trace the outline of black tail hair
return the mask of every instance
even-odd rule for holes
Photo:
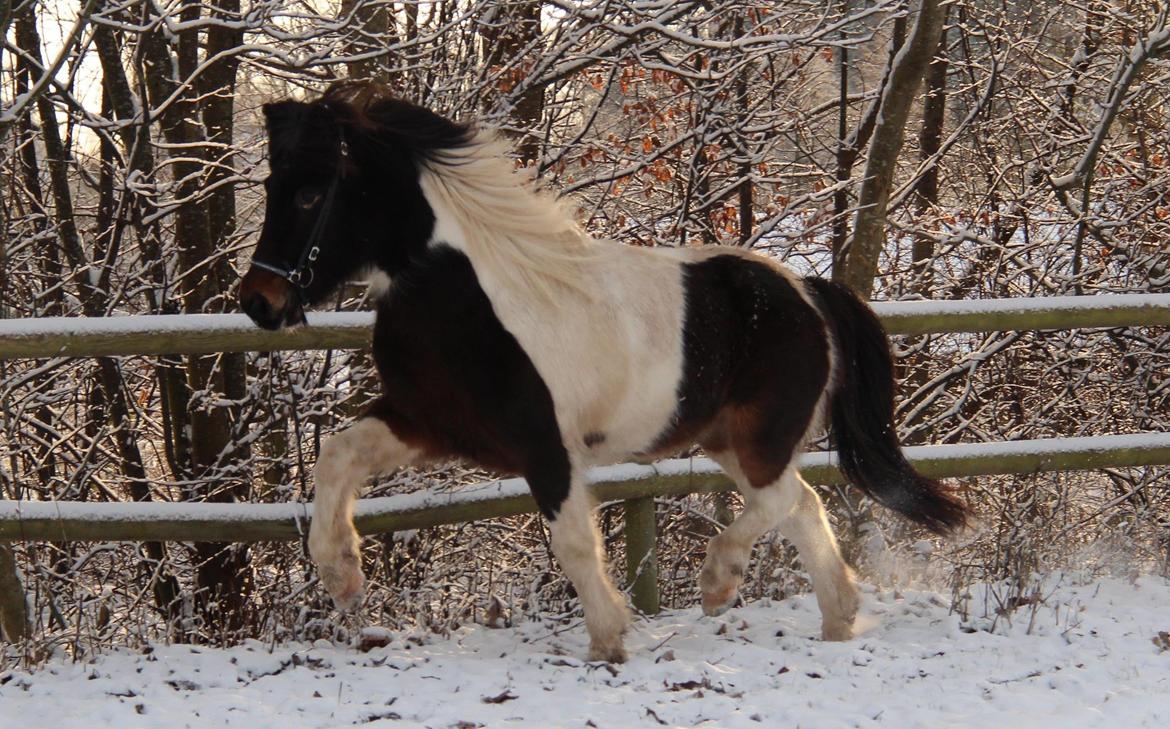
[[[905,459],[899,444],[893,417],[894,380],[892,359],[887,334],[873,311],[845,285],[810,276],[806,281],[818,298],[829,328],[837,343],[836,382],[832,384],[831,426],[835,436],[841,470],[852,483],[876,501],[937,533],[945,534],[966,523],[967,508],[937,481],[924,477]]]

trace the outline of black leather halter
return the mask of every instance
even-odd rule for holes
[[[321,250],[320,246],[326,223],[331,213],[340,183],[344,176],[344,171],[349,153],[348,146],[343,136],[340,142],[340,157],[333,177],[323,199],[321,209],[295,267],[291,268],[270,263],[253,258],[251,265],[273,273],[283,278],[293,285],[299,295],[310,286],[314,278],[313,265],[317,260]]]

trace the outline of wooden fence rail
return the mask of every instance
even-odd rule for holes
[[[305,534],[312,507],[306,504],[99,503],[0,501],[0,558],[0,586],[10,599],[0,601],[0,621],[9,639],[22,638],[23,598],[11,594],[21,583],[4,542],[23,540],[64,541],[78,540],[259,541],[297,539]],[[373,314],[365,313],[309,314],[310,326],[271,333],[257,329],[242,315],[112,317],[103,319],[0,320],[0,359],[218,353],[222,352],[361,348],[368,344]],[[902,302],[873,304],[888,330],[895,334],[912,334],[1170,325],[1170,295],[1108,295],[1104,296],[949,302]],[[1170,433],[1143,434],[907,448],[907,457],[924,473],[934,478],[1170,464]],[[657,611],[654,498],[731,489],[733,484],[707,458],[593,469],[588,475],[597,500],[626,502],[628,565],[634,605],[648,613]],[[359,532],[373,534],[533,512],[537,511],[523,480],[509,479],[447,492],[429,492],[358,501],[355,518]],[[841,478],[828,452],[804,455],[801,471],[813,483],[838,483]]]
[[[373,318],[371,312],[309,313],[309,326],[271,332],[259,329],[243,314],[87,318],[71,317],[0,321],[0,359],[218,353],[223,352],[362,348],[368,345]],[[1127,294],[962,301],[874,302],[873,307],[891,334],[915,334],[1170,325],[1170,294]]]
[[[296,540],[306,534],[313,507],[306,503],[236,504],[217,503],[0,501],[0,541],[135,541],[234,542]],[[942,477],[1012,474],[1170,464],[1170,433],[1137,434],[956,445],[917,446],[904,449],[909,460],[927,476]],[[507,479],[440,492],[434,491],[358,500],[354,519],[359,532],[369,535],[536,512],[536,506],[523,479]],[[652,465],[629,464],[591,469],[586,476],[596,500],[602,503],[730,490],[735,488],[714,462],[704,458],[665,460]],[[843,482],[832,452],[803,454],[800,461],[801,472],[811,483],[834,484]]]

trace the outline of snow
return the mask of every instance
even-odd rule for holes
[[[201,521],[306,520],[312,513],[312,505],[298,502],[264,504],[220,503],[13,501],[0,500],[0,522],[8,521],[68,519],[94,521]],[[1151,451],[1170,449],[1170,433],[1138,433],[1132,434],[1003,442],[906,447],[904,451],[910,461],[941,461],[1025,455],[1042,456],[1076,452],[1085,453],[1122,450]],[[431,490],[360,500],[355,505],[355,516],[419,511],[442,506],[524,496],[529,493],[526,482],[518,477],[447,490]],[[719,466],[708,458],[666,459],[649,465],[629,463],[590,469],[586,475],[587,483],[594,484],[641,480],[657,476],[721,474]],[[803,453],[799,462],[802,468],[836,464],[836,452]]]
[[[1170,447],[1170,433],[1157,432],[1077,437],[950,445],[905,447],[903,450],[909,460],[956,460],[982,456],[1043,455],[1078,452],[1102,452],[1125,449],[1150,450]]]
[[[811,596],[751,603],[717,618],[704,618],[696,607],[637,621],[627,638],[631,660],[619,666],[583,662],[587,639],[583,626],[534,621],[496,630],[478,625],[462,626],[445,637],[426,632],[367,631],[389,644],[368,651],[324,641],[270,645],[254,642],[229,649],[156,645],[142,651],[120,650],[77,663],[59,657],[38,669],[0,672],[0,716],[18,718],[22,728],[179,727],[475,727],[817,727],[980,728],[991,726],[1164,727],[1170,720],[1170,651],[1159,633],[1170,629],[1170,583],[1161,578],[1109,579],[1079,586],[1052,576],[1042,588],[1043,601],[1021,607],[1008,617],[996,615],[998,587],[972,588],[968,621],[949,611],[950,596],[921,590],[890,591],[864,586],[863,621],[869,628],[848,643],[818,641],[819,614]]]

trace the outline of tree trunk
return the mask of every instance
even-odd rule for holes
[[[894,22],[889,47],[887,64],[876,99],[866,107],[852,133],[847,134],[849,72],[848,53],[846,46],[839,47],[838,56],[839,87],[838,92],[838,145],[835,161],[836,165],[835,178],[840,187],[833,195],[833,241],[832,245],[834,269],[843,256],[849,233],[848,214],[850,203],[849,191],[843,184],[851,179],[854,166],[862,150],[868,145],[878,118],[883,91],[888,83],[898,54],[904,43],[906,23],[905,17],[897,17]],[[847,15],[849,0],[843,0],[842,14]],[[846,37],[846,31],[842,29],[842,38]]]
[[[927,161],[940,151],[946,108],[946,83],[948,71],[947,40],[945,32],[941,32],[937,48],[926,75],[926,89],[919,138],[919,160]],[[913,243],[912,257],[915,275],[915,287],[918,293],[929,298],[931,290],[929,267],[934,255],[934,239],[921,234]],[[937,208],[939,201],[939,164],[929,166],[916,183],[914,190],[917,210],[921,216]],[[949,9],[948,5],[943,11],[943,24],[945,25]]]
[[[193,89],[188,83],[199,64],[199,34],[194,24],[201,16],[201,5],[190,0],[180,10],[180,19],[189,25],[170,39],[159,28],[142,37],[147,84],[153,108],[176,92],[178,98],[159,116],[165,141],[183,153],[172,162],[176,198],[187,201],[176,209],[175,241],[180,269],[184,274],[179,283],[183,312],[196,313],[223,311],[228,289],[227,279],[230,267],[217,248],[223,237],[234,224],[234,203],[223,198],[233,194],[229,185],[199,201],[199,192],[217,165],[230,166],[230,156],[221,159],[216,150],[230,148],[233,92],[238,61],[230,53],[205,70]],[[224,469],[237,455],[233,446],[233,429],[228,408],[191,399],[191,393],[223,394],[228,400],[243,394],[243,358],[225,355],[221,358],[198,356],[186,358],[187,388],[169,394],[180,402],[171,402],[171,434],[180,437],[189,430],[191,437],[174,443],[177,463],[190,465],[191,474],[176,474],[179,479],[204,483],[204,488],[187,490],[190,500],[235,501],[248,480],[224,481]],[[247,550],[223,543],[197,545],[197,581],[196,606],[207,628],[229,632],[243,624],[248,592]],[[207,53],[227,50],[239,43],[239,32],[222,23],[209,24]],[[229,20],[238,13],[238,0],[218,0],[213,6],[212,16]]]
[[[367,80],[389,85],[401,93],[404,89],[391,78],[386,56],[380,54],[384,48],[393,44],[394,11],[391,4],[366,0],[341,0],[340,13],[341,18],[351,18],[348,25],[354,35],[345,42],[346,56],[357,57],[346,64],[348,78],[355,80]],[[418,7],[416,3],[405,3],[403,8],[408,20],[408,26],[417,19]]]
[[[940,35],[938,47],[927,73],[921,125],[919,132],[919,159],[925,163],[940,151],[946,110],[946,84],[948,68],[947,39],[945,29]],[[918,235],[913,242],[912,256],[913,276],[910,283],[916,293],[929,299],[933,291],[932,264],[935,251],[934,239],[926,235]],[[929,335],[910,341],[914,353],[897,363],[897,375],[902,384],[902,392],[913,392],[926,383],[931,371],[924,361],[923,353],[929,344]],[[915,204],[920,220],[932,221],[939,202],[939,164],[931,164],[913,186]],[[917,445],[925,442],[927,433],[914,427],[927,415],[927,410],[920,410],[917,417],[906,422],[904,426],[910,430],[903,443]],[[944,26],[949,9],[944,9]]]
[[[754,226],[753,191],[753,171],[750,139],[740,137],[737,141],[743,158],[738,165],[737,171],[741,179],[737,188],[739,245],[744,246],[751,238]],[[736,82],[736,102],[741,119],[746,120],[750,110],[749,85],[750,64],[744,63],[740,70]],[[735,37],[742,37],[744,32],[743,15],[738,13],[735,22]]]
[[[523,79],[533,64],[533,59],[524,53],[527,48],[539,42],[541,35],[540,22],[542,3],[538,0],[511,0],[494,6],[494,12],[479,26],[484,45],[484,61],[489,75],[503,73],[496,82],[496,89],[501,92],[501,98],[509,107],[509,115],[515,124],[511,134],[515,139],[520,159],[526,163],[538,164],[541,157],[542,136],[539,131],[544,105],[544,86],[534,85],[529,87],[515,100],[509,94]]]
[[[943,23],[944,12],[938,0],[922,0],[914,27],[890,70],[889,80],[884,89],[867,160],[852,237],[834,266],[833,278],[849,286],[865,300],[871,297],[880,254],[885,242],[886,212],[894,175],[904,139],[904,132],[911,104],[936,48]]]
[[[34,142],[36,130],[30,110],[20,115],[18,128],[21,135],[21,165],[26,187],[37,213],[35,226],[38,233],[48,233],[55,216],[47,203],[40,179],[41,165]],[[17,43],[24,53],[16,79],[16,90],[19,95],[28,93],[43,64],[40,53],[41,45],[32,3],[30,3],[15,14],[15,32]],[[60,245],[45,245],[39,261],[44,280],[48,283],[48,290],[43,292],[33,307],[35,313],[45,316],[64,316],[66,304]],[[53,428],[56,419],[52,409],[44,404],[37,406],[37,416],[33,427],[41,435],[34,447],[37,478],[44,493],[55,493],[54,484],[57,472],[58,458],[52,444],[55,440]],[[48,155],[61,154],[59,137],[45,136],[43,141]],[[47,115],[52,121],[51,132],[56,133],[56,119],[50,107]],[[39,117],[45,118],[45,109],[38,108]]]
[[[53,105],[45,94],[39,94],[36,99],[36,106],[41,125],[41,138],[44,145],[54,209],[53,219],[55,223],[59,249],[46,258],[46,273],[50,280],[63,281],[67,278],[61,258],[63,254],[73,267],[73,276],[79,283],[86,278],[86,263],[75,221],[68,175],[68,156],[61,139]],[[37,30],[33,4],[29,3],[17,16],[15,24],[17,43],[31,60],[24,64],[29,78],[43,72],[43,62],[40,55],[41,41]],[[36,174],[37,167],[33,167],[31,174]],[[60,293],[56,298],[60,301]]]

